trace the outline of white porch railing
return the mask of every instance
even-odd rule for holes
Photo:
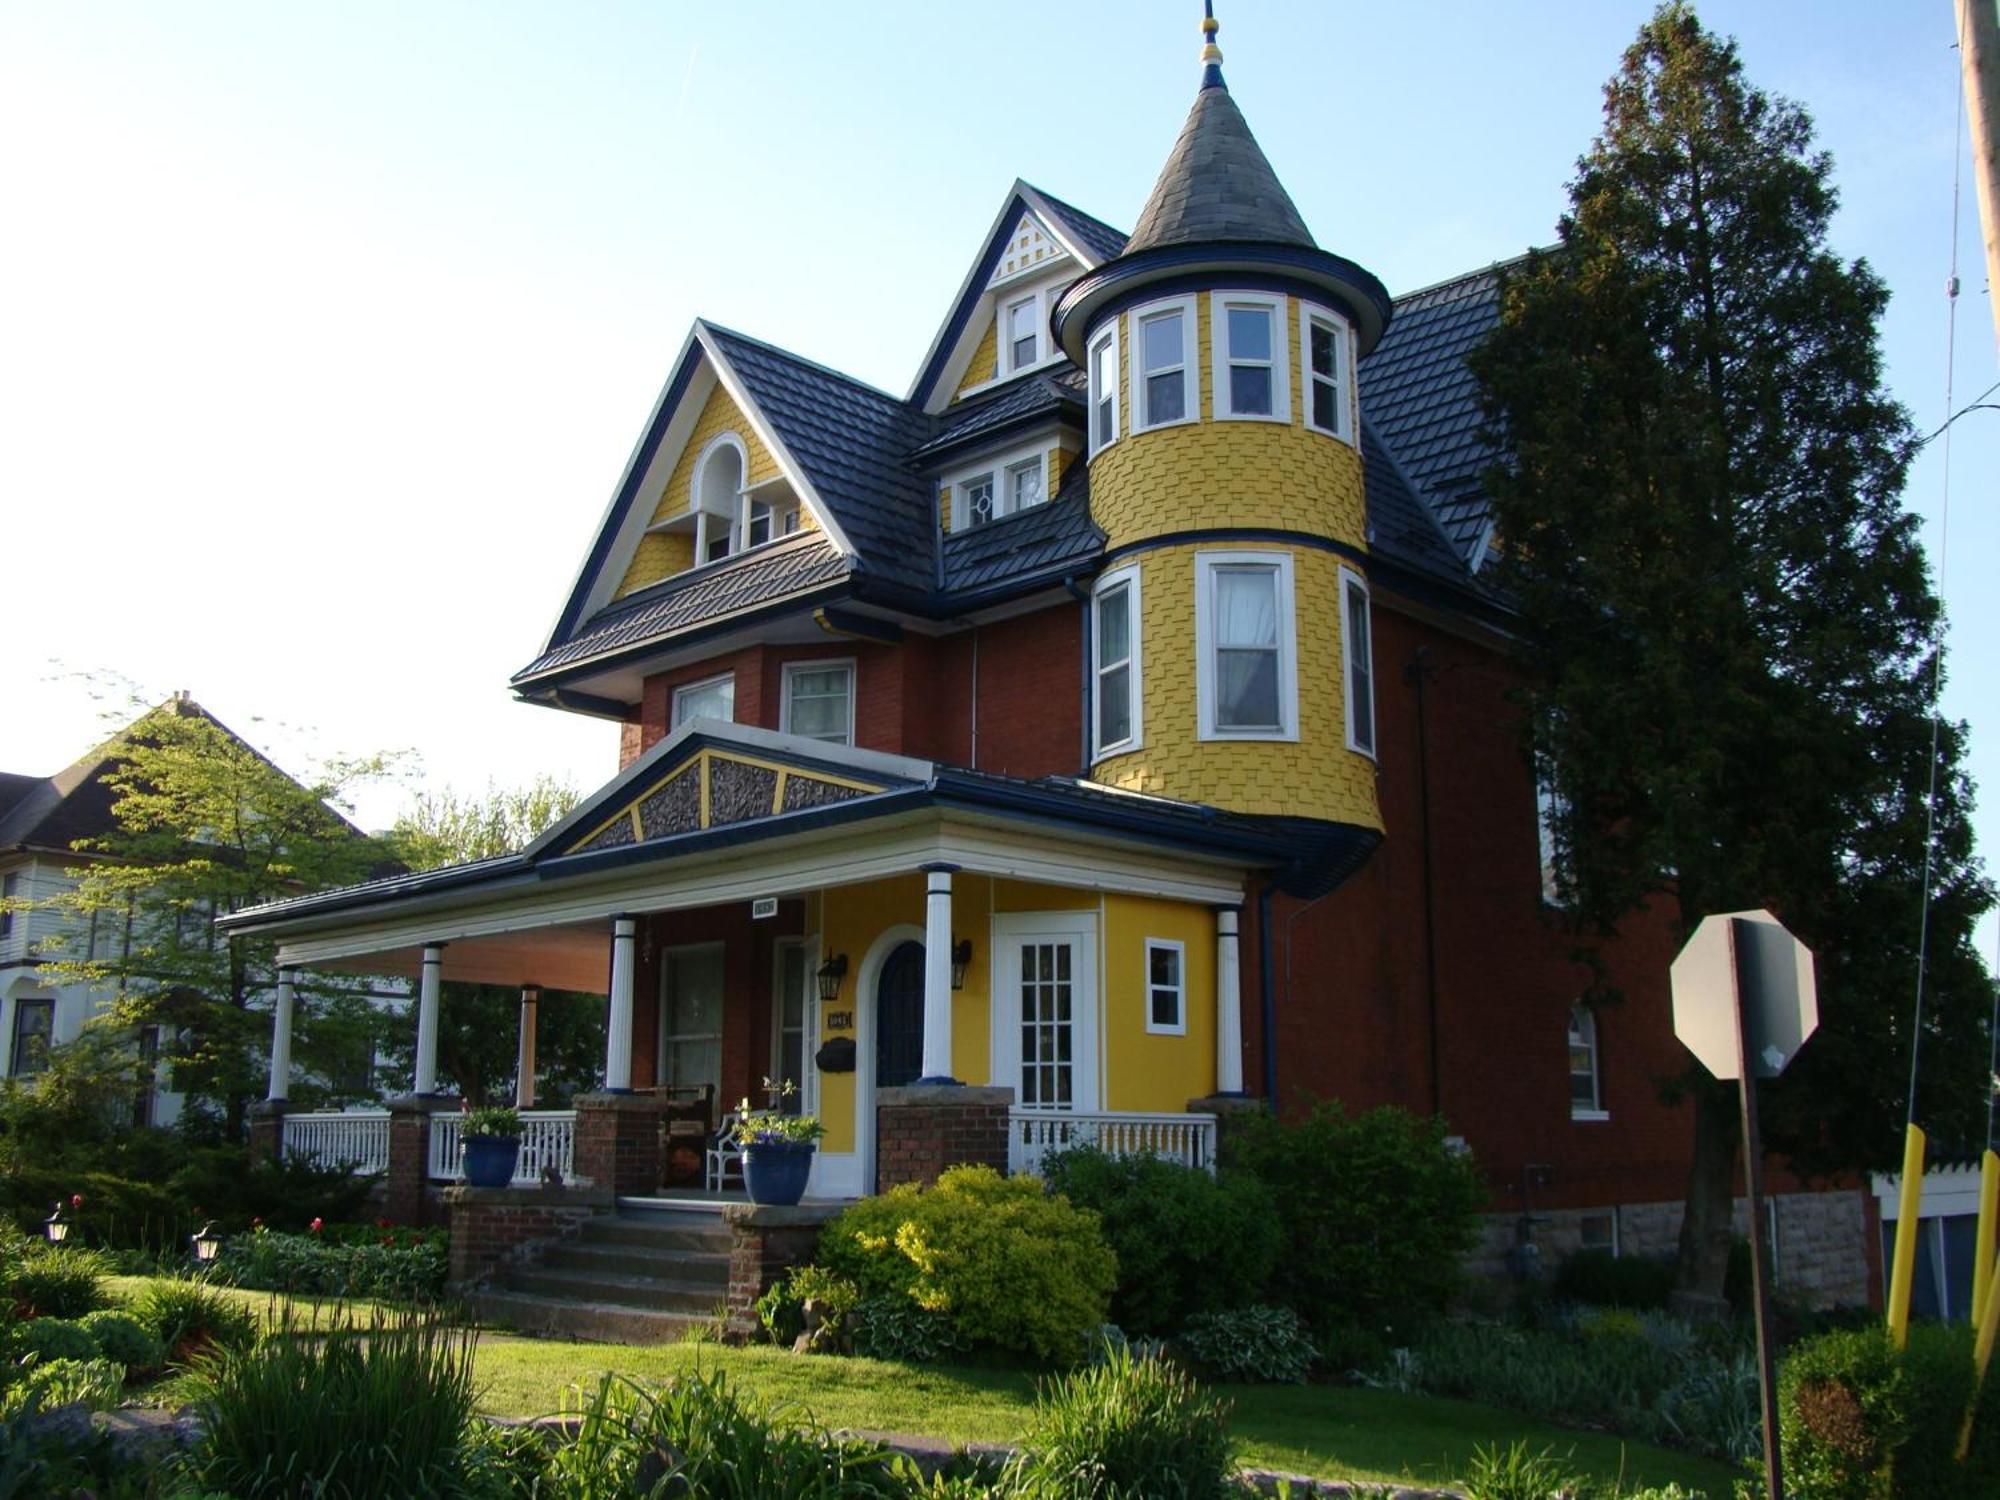
[[[1148,1154],[1213,1172],[1216,1118],[1206,1114],[1084,1113],[1012,1109],[1009,1116],[1009,1172],[1040,1175],[1044,1156],[1073,1146],[1090,1145],[1116,1158]]]
[[[513,1181],[517,1185],[539,1184],[545,1167],[556,1166],[566,1183],[572,1176],[576,1118],[574,1111],[522,1111],[522,1139]],[[455,1182],[463,1177],[461,1115],[454,1110],[431,1115],[428,1176]]]
[[[382,1110],[358,1110],[354,1111],[304,1113],[286,1116],[283,1122],[283,1153],[330,1167],[345,1163],[362,1173],[381,1173],[387,1171],[389,1154],[389,1112]]]

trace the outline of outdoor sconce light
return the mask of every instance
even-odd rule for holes
[[[829,1003],[839,999],[841,983],[848,970],[848,960],[846,954],[838,954],[828,958],[817,971],[818,990],[820,1001]]]
[[[62,1218],[62,1205],[58,1202],[54,1207],[54,1211],[44,1224],[45,1236],[50,1244],[59,1246],[66,1241],[71,1227],[70,1223]]]
[[[971,939],[960,939],[951,949],[951,987],[955,992],[963,988],[967,970],[974,954]]]
[[[223,1242],[221,1236],[217,1234],[211,1220],[191,1237],[191,1245],[195,1261],[204,1266],[213,1263],[216,1259]]]

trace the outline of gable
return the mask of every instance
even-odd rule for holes
[[[1002,250],[1000,261],[990,280],[991,285],[1034,269],[1045,261],[1068,255],[1067,251],[1053,238],[1033,213],[1023,211]]]
[[[821,767],[800,765],[783,759],[711,747],[698,749],[604,816],[580,837],[562,847],[562,854],[596,852],[850,801],[886,790],[886,784],[855,779]]]
[[[747,460],[745,484],[750,487],[782,477],[780,467],[770,449],[729,391],[718,381],[703,402],[674,465],[646,515],[648,527],[685,515],[690,510],[696,465],[714,442],[728,433],[742,442]],[[639,537],[630,562],[611,597],[617,600],[693,565],[693,535],[688,532],[669,533],[649,530]],[[814,526],[810,509],[801,509],[801,526]]]

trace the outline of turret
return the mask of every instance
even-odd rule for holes
[[[1258,814],[1283,814],[1379,829],[1368,614],[1366,529],[1355,364],[1380,337],[1391,311],[1386,291],[1368,271],[1318,247],[1227,91],[1212,13],[1204,17],[1203,77],[1194,105],[1123,252],[1071,285],[1052,315],[1057,340],[1088,375],[1090,509],[1109,540],[1092,604],[1092,779],[1111,785]]]

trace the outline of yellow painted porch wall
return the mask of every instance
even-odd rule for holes
[[[1103,1019],[1104,1106],[1112,1111],[1184,1112],[1190,1100],[1213,1094],[1216,1084],[1215,916],[1204,906],[1158,899],[1109,895],[1104,898],[1101,1014]],[[1186,1035],[1166,1035],[1147,1032],[1148,992],[1144,947],[1148,938],[1181,942],[1184,948]]]
[[[689,509],[695,461],[710,441],[726,432],[734,432],[743,442],[749,459],[745,485],[761,483],[780,474],[777,462],[725,388],[719,382],[712,390],[650,517],[649,524],[684,514]],[[614,597],[621,597],[693,566],[693,537],[683,533],[653,533],[643,536]],[[802,524],[810,517],[802,512]]]

